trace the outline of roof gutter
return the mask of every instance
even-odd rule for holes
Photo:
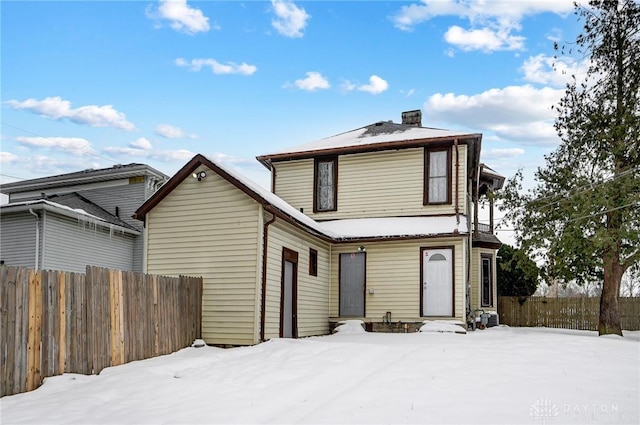
[[[27,209],[31,215],[32,214],[36,219],[36,234],[35,255],[35,267],[34,267],[36,271],[39,270],[39,252],[40,244],[39,246],[40,237],[39,230],[40,218],[38,214],[34,212],[32,208]]]
[[[455,164],[456,170],[456,180],[455,197],[455,206],[456,222],[459,226],[460,222],[459,197],[459,165],[460,167],[459,160],[458,140],[456,137],[454,140],[455,154],[456,160]]]

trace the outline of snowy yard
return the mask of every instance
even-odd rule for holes
[[[596,332],[525,328],[495,327],[466,334],[430,332],[410,334],[378,334],[355,332],[340,332],[335,335],[294,340],[277,339],[252,347],[224,349],[210,347],[188,348],[173,354],[103,370],[99,376],[67,375],[50,378],[37,391],[1,398],[1,424],[49,423],[102,424],[246,423],[432,423],[543,424],[640,423],[640,332],[627,332],[624,337],[597,337]]]

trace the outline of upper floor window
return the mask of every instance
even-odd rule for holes
[[[337,157],[329,158],[317,158],[314,163],[315,167],[314,186],[314,212],[331,211],[337,211]]]
[[[425,150],[425,185],[424,204],[447,204],[451,203],[451,170],[450,149],[442,149],[438,150]]]

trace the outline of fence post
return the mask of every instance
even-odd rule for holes
[[[31,391],[40,385],[41,339],[41,316],[42,312],[41,271],[29,270],[29,331],[28,344],[27,391]]]

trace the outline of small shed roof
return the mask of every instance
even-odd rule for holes
[[[111,214],[97,205],[75,193],[58,196],[53,196],[49,198],[10,203],[1,206],[0,208],[3,214],[21,211],[27,211],[30,209],[45,209],[69,217],[87,221],[109,228],[115,228],[134,235],[141,235],[139,231],[119,218]]]

